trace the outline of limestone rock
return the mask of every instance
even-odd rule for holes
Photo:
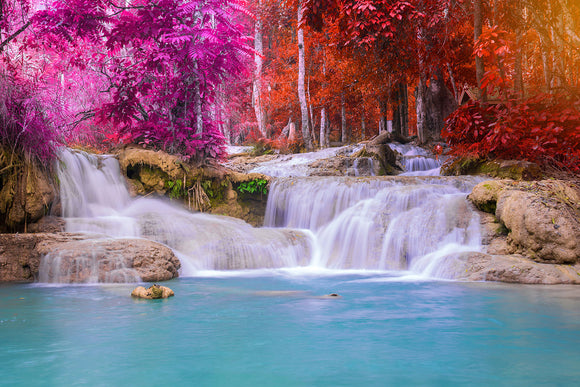
[[[0,282],[32,282],[37,279],[41,256],[35,249],[38,239],[37,234],[0,234]]]
[[[134,289],[131,294],[132,297],[148,299],[163,299],[175,296],[174,295],[174,291],[167,287],[155,284],[150,287],[146,289],[145,287],[139,286]]]
[[[494,213],[497,222],[497,227],[505,227],[506,234],[505,243],[490,241],[496,238],[488,232],[489,241],[488,245],[493,247],[487,252],[502,253],[512,253],[517,252],[538,262],[561,264],[575,264],[580,263],[580,195],[578,187],[572,183],[548,180],[535,182],[517,182],[507,181],[489,181],[478,184],[468,198],[479,208]]]
[[[19,231],[24,230],[27,224],[34,223],[50,212],[51,207],[57,196],[56,190],[50,177],[48,172],[32,161],[7,170],[0,175],[0,231],[14,230]],[[5,166],[0,161],[0,170]]]
[[[170,178],[174,180],[183,178],[184,170],[182,166],[183,162],[178,156],[171,155],[161,151],[157,151],[130,146],[122,150],[118,155],[121,168],[127,172],[133,167],[147,166],[151,169],[157,169],[163,172]]]
[[[45,216],[35,223],[29,225],[27,231],[30,233],[53,233],[64,232],[65,228],[65,221],[63,218],[54,216]]]
[[[169,248],[158,243],[142,239],[108,239],[98,235],[74,233],[39,233],[37,234],[0,234],[0,281],[34,281],[79,283],[90,282],[118,282],[163,281],[177,277],[180,264],[178,259]]]
[[[514,255],[507,256],[503,255],[491,255],[480,253],[462,253],[448,259],[447,266],[452,268],[451,278],[462,280],[477,281],[493,281],[513,283],[532,284],[580,284],[580,278],[579,267],[575,267],[568,265],[545,264],[534,262],[522,256]]]

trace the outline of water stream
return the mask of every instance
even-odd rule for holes
[[[200,270],[234,270],[276,268],[297,268],[413,271],[419,275],[430,275],[424,269],[430,265],[424,258],[439,252],[476,251],[480,250],[479,219],[466,203],[465,196],[479,180],[472,177],[433,177],[429,176],[381,177],[279,177],[271,184],[264,227],[255,228],[238,219],[190,212],[165,200],[149,198],[131,198],[115,157],[90,155],[83,152],[64,151],[58,170],[66,231],[98,233],[110,238],[133,237],[150,239],[170,246],[182,262],[181,277],[196,276]],[[332,154],[356,152],[351,147],[327,150],[293,157],[294,161],[284,159],[261,167],[263,172],[274,174],[292,165],[305,172],[308,160],[315,160]],[[43,260],[42,271],[58,273],[60,260],[57,253]],[[94,264],[88,251],[84,261],[89,269]],[[41,273],[41,278],[47,282],[60,281]],[[407,154],[419,151],[406,145]],[[445,277],[445,268],[439,268],[438,272]],[[415,264],[423,260],[421,267]]]
[[[136,284],[0,284],[0,386],[117,386],[121,385],[226,387],[265,386],[294,387],[313,386],[485,386],[574,385],[580,376],[577,365],[580,354],[580,289],[576,286],[535,286],[431,280],[446,277],[446,256],[461,251],[475,251],[480,248],[477,216],[469,207],[464,196],[479,179],[432,176],[368,177],[279,177],[271,184],[265,227],[254,228],[237,219],[189,212],[165,200],[129,197],[115,158],[68,151],[63,154],[59,172],[67,231],[99,232],[104,238],[133,237],[154,239],[172,247],[182,262],[181,277],[164,283],[175,291],[176,296],[166,300],[140,300],[128,296]],[[52,272],[59,258],[52,257],[41,271]],[[91,251],[79,265],[91,267]],[[334,291],[343,297],[320,297]]]

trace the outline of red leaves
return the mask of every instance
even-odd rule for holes
[[[518,104],[510,102],[506,105],[480,105],[475,102],[464,105],[449,117],[442,135],[451,146],[451,155],[461,157],[468,156],[485,158],[489,157],[503,159],[522,159],[542,164],[552,163],[580,174],[580,114],[579,103],[573,104],[574,100],[564,95],[541,95]]]

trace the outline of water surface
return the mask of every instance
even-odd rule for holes
[[[580,288],[565,286],[516,286],[495,284],[422,281],[386,273],[320,274],[279,270],[235,273],[210,272],[207,277],[178,279],[165,283],[176,291],[176,297],[166,300],[135,300],[128,296],[134,285],[49,286],[43,285],[0,285],[0,385],[45,386],[83,385],[100,386],[124,385],[253,386],[509,385],[574,385],[580,376]],[[332,292],[342,294],[338,300],[316,298]]]

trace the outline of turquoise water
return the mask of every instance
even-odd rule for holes
[[[580,287],[515,286],[485,283],[423,282],[390,277],[386,274],[311,275],[279,271],[250,275],[177,279],[164,284],[176,290],[176,297],[166,300],[145,301],[132,299],[129,294],[134,285],[66,286],[0,285],[0,385],[43,386],[87,385],[92,386],[280,386],[535,385],[577,385],[580,377]],[[315,298],[331,292],[342,294],[340,299]],[[270,293],[265,291],[299,291]]]

